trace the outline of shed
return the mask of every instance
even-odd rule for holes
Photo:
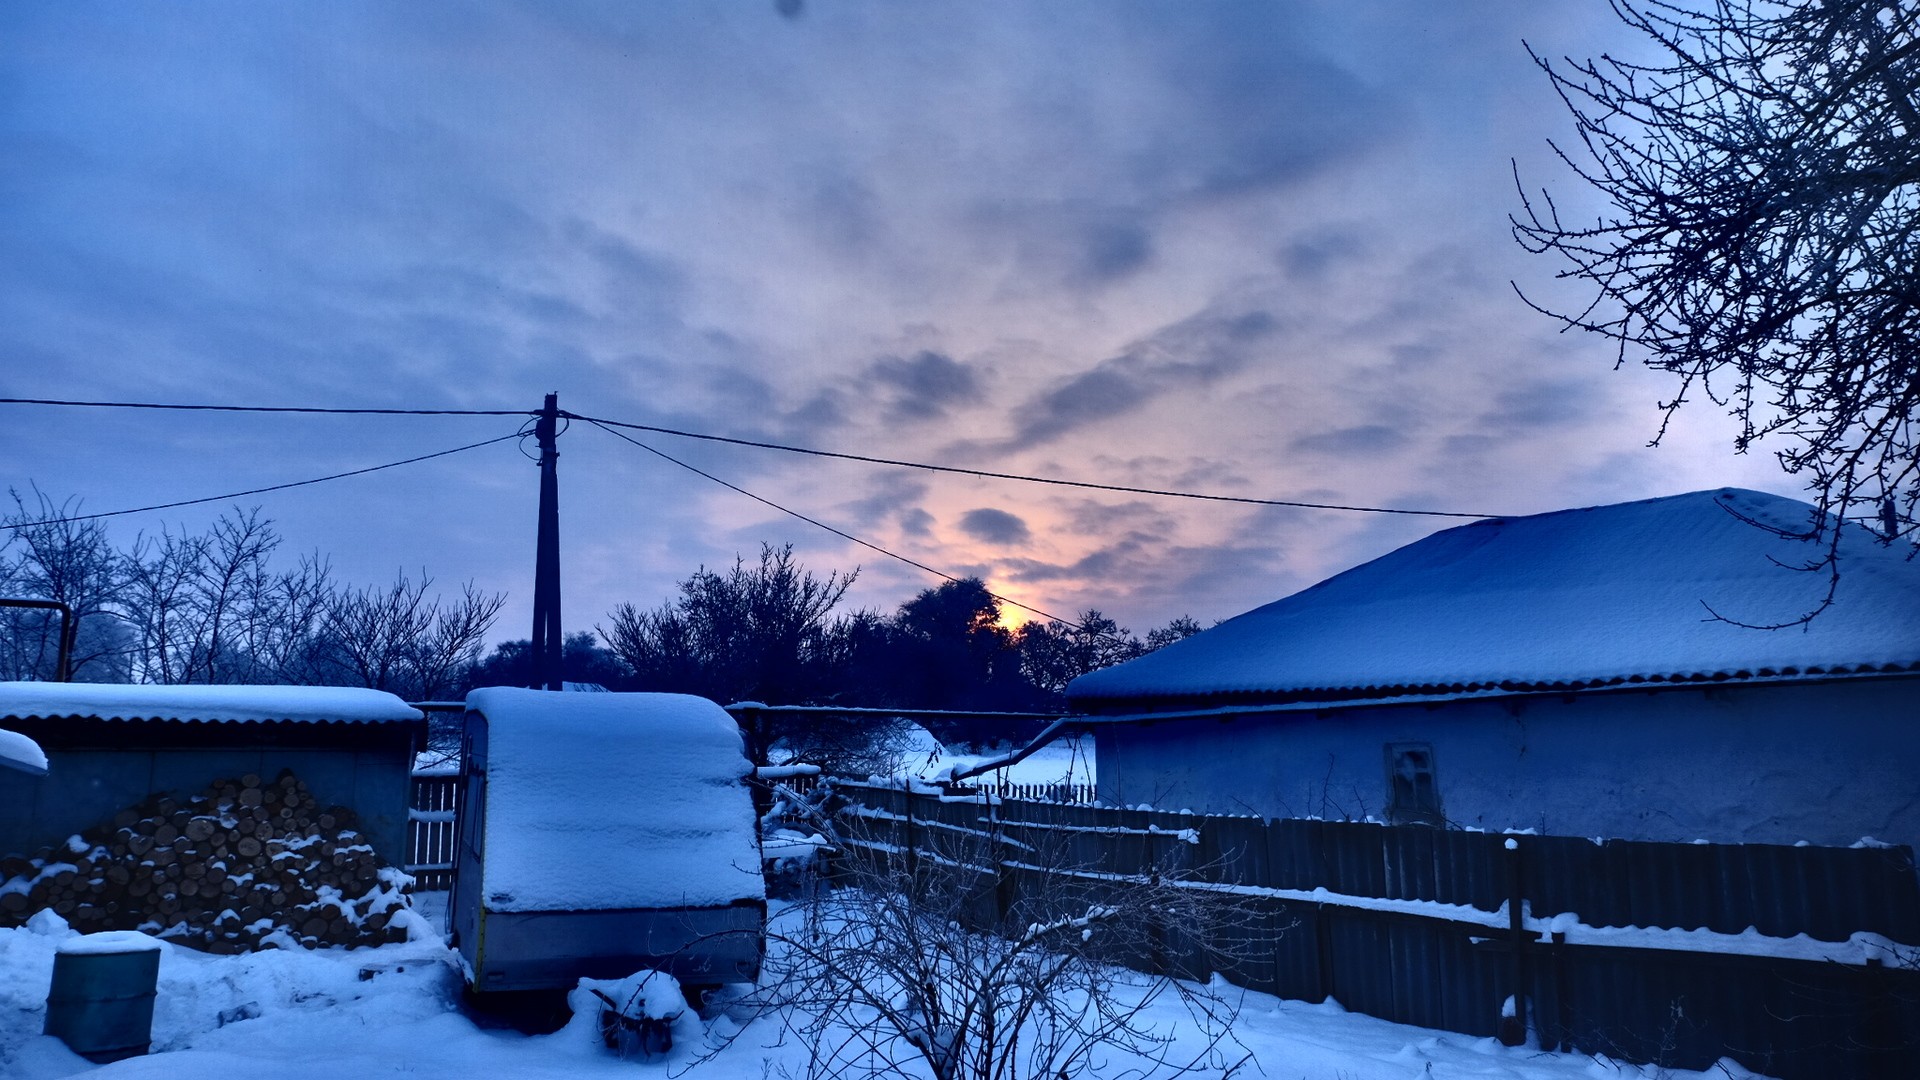
[[[1102,800],[1278,817],[1354,818],[1660,840],[1844,844],[1865,839],[1920,844],[1920,568],[1910,545],[1891,546],[1857,524],[1842,527],[1837,582],[1819,565],[1825,543],[1801,537],[1815,520],[1811,505],[1759,492],[1723,489],[1628,503],[1477,522],[1440,532],[1145,657],[1081,677],[1068,687],[1069,702],[1094,729]]]
[[[405,862],[410,768],[417,744],[424,738],[425,716],[390,693],[358,688],[237,685],[197,686],[0,682],[0,726],[32,740],[46,752],[48,775],[0,784],[0,853],[25,854],[57,843],[157,793],[192,796],[216,781],[253,774],[271,777],[289,769],[304,781],[320,803],[345,805],[356,812],[361,833],[382,857],[396,865]]]

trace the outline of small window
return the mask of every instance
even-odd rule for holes
[[[1387,821],[1392,824],[1419,824],[1440,826],[1444,824],[1432,747],[1425,743],[1393,743],[1385,745],[1385,758],[1388,786]]]

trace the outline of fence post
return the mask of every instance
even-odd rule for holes
[[[904,824],[903,833],[905,853],[905,867],[910,889],[917,880],[917,839],[914,820],[914,799],[916,794],[909,783],[903,787]]]
[[[1528,1002],[1526,978],[1526,966],[1528,945],[1525,918],[1524,882],[1521,845],[1516,837],[1509,835],[1504,838],[1508,883],[1508,900],[1511,960],[1510,999],[1514,1005],[1510,1013],[1503,1008],[1499,1028],[1499,1041],[1508,1046],[1521,1046],[1526,1040]]]
[[[988,828],[988,847],[992,854],[995,876],[995,896],[998,920],[1004,925],[1015,907],[1018,893],[1014,871],[1007,866],[1008,842],[1004,820],[1000,812],[1002,798],[989,794],[983,794]]]

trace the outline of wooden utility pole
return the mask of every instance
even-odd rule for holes
[[[558,506],[557,493],[557,393],[548,393],[536,424],[535,435],[539,451],[540,483],[532,634],[531,638],[532,688],[558,691],[563,688]]]

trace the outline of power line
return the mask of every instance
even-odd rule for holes
[[[466,416],[519,416],[537,414],[537,409],[496,410],[367,408],[284,406],[257,406],[76,400],[25,398],[0,398],[0,404],[17,404],[77,407],[248,413],[278,413],[356,415],[400,415],[423,416],[451,415]]]
[[[951,466],[838,452],[589,417],[570,413],[561,414],[608,428],[618,427],[679,437],[790,453],[986,478],[1114,492],[1254,505],[1417,516],[1481,519],[1502,517],[1506,515],[1350,505],[1223,495],[1090,482]]]
[[[622,433],[598,420],[586,417],[576,417],[673,464],[783,513],[808,523],[851,542],[951,582],[960,583],[964,580],[863,539],[749,491]],[[1078,625],[1043,610],[988,590],[988,595],[997,601],[1019,608],[1055,622]]]
[[[586,416],[561,410],[561,418],[591,422],[605,429],[618,428],[780,452],[934,472],[1090,490],[1247,505],[1327,510],[1407,516],[1455,518],[1476,520],[1508,516],[1499,514],[1386,507],[1261,498],[1142,487],[1021,474],[841,452]],[[537,409],[495,410],[250,406],[24,398],[0,398],[0,403],[80,407],[259,413],[425,416],[533,416]]]
[[[0,525],[0,529],[9,530],[106,518],[195,505],[306,486],[381,471],[450,455],[522,437],[520,431],[514,433],[451,449],[388,463],[301,481],[280,484],[227,494],[127,509]]]

